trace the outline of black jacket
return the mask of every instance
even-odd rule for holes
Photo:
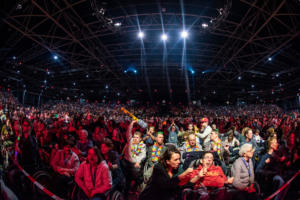
[[[139,200],[164,200],[175,199],[176,195],[181,189],[184,189],[182,187],[178,186],[179,182],[179,180],[178,176],[173,176],[171,179],[167,172],[164,168],[160,163],[158,163],[154,165],[153,173],[149,182],[143,192],[139,195]],[[193,184],[189,182],[185,187],[188,186],[192,186]]]

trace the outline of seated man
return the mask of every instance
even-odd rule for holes
[[[210,150],[216,152],[217,152],[217,153],[221,159],[222,156],[221,155],[221,149],[222,151],[221,146],[222,148],[221,139],[220,140],[219,135],[218,130],[212,130],[210,136],[211,143],[210,146],[208,150]]]
[[[214,157],[212,152],[205,152],[203,155],[202,159],[200,160],[201,164],[197,169],[193,170],[193,172],[180,182],[180,185],[183,185],[190,180],[196,177],[197,176],[199,177],[198,181],[195,182],[194,189],[196,189],[203,186],[210,187],[223,187],[225,183],[226,184],[230,184],[234,181],[233,177],[227,179],[220,166],[215,166],[213,163]]]
[[[196,139],[196,135],[192,133],[188,135],[188,139],[186,143],[183,146],[181,150],[182,155],[187,152],[202,151],[202,148],[200,144],[197,144]]]
[[[52,161],[51,165],[54,171],[58,173],[56,177],[56,183],[58,191],[59,195],[64,195],[65,193],[65,189],[66,185],[72,181],[75,174],[80,164],[80,162],[78,156],[71,150],[71,146],[73,146],[74,145],[70,142],[71,143],[65,143],[63,149],[64,150],[59,150]]]
[[[230,184],[233,182],[234,178],[232,177],[228,179],[227,178],[222,170],[223,169],[219,166],[215,166],[213,163],[214,157],[212,152],[205,152],[202,157],[200,161],[201,163],[197,169],[194,169],[192,173],[187,176],[182,180],[181,180],[179,185],[185,185],[188,181],[193,182],[195,183],[193,189],[197,189],[202,188],[205,186],[209,189],[212,187],[217,189],[221,188],[226,184]],[[224,188],[219,190],[214,194],[213,200],[214,199],[226,199],[225,196],[225,192]],[[202,197],[209,194],[201,194]],[[198,197],[197,195],[196,200]]]

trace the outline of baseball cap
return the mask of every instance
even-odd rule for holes
[[[205,117],[201,119],[201,122],[209,122],[208,118]]]

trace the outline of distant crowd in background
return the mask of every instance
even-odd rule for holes
[[[15,167],[16,161],[31,175],[42,169],[52,174],[53,182],[51,188],[55,194],[66,199],[74,198],[70,192],[75,184],[78,189],[77,199],[90,199],[97,200],[105,199],[109,192],[118,190],[126,200],[132,196],[141,199],[259,199],[268,196],[284,185],[300,168],[300,117],[298,112],[294,111],[285,112],[276,105],[252,105],[215,107],[209,106],[170,106],[167,112],[161,112],[159,105],[153,106],[148,105],[138,106],[128,105],[70,102],[46,104],[39,107],[26,107],[20,104],[10,92],[0,92],[0,113],[1,147],[0,162],[2,174],[5,178],[6,184],[22,199],[18,194],[22,190],[24,179],[21,172]],[[285,199],[289,190],[288,187],[275,196],[276,199]],[[134,120],[121,111],[122,106],[139,118]],[[139,126],[138,119],[147,123],[147,129]]]

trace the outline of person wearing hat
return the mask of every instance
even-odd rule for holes
[[[202,141],[203,146],[205,146],[210,143],[210,135],[212,131],[212,129],[210,125],[209,127],[209,122],[208,118],[205,117],[201,119],[201,123],[202,123],[200,132],[196,133],[196,134]]]

